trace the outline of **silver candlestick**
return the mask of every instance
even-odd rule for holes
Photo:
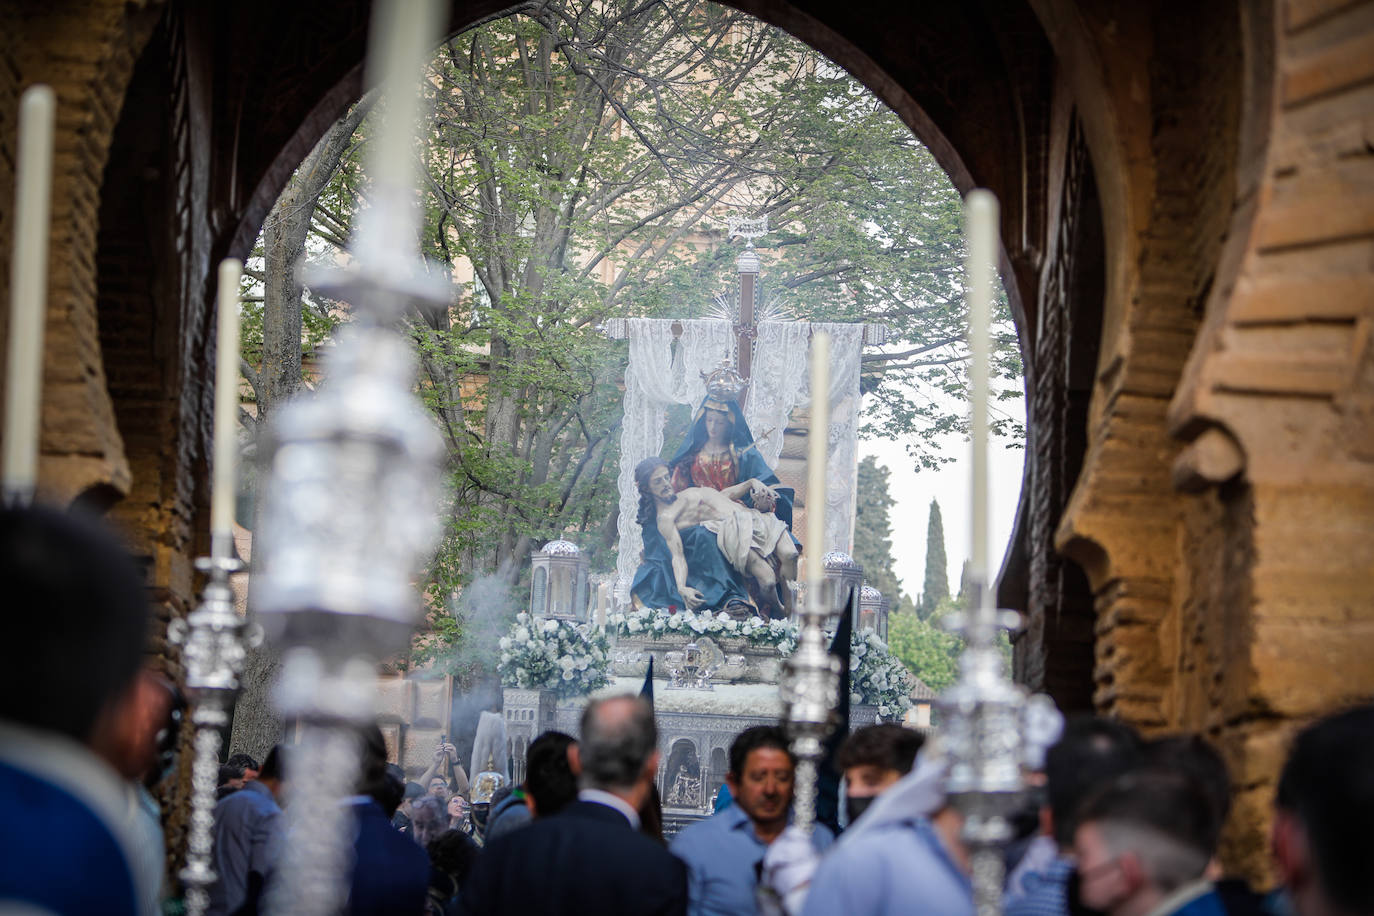
[[[290,841],[280,876],[268,894],[270,911],[333,915],[346,900],[351,870],[350,810],[341,801],[356,790],[362,750],[360,728],[374,721],[375,661],[404,648],[421,614],[416,583],[441,530],[437,518],[442,442],[432,419],[412,393],[416,360],[407,341],[393,327],[412,307],[447,307],[452,295],[443,269],[427,269],[416,248],[418,233],[416,128],[422,111],[419,86],[439,36],[440,5],[435,0],[375,4],[365,83],[383,86],[383,123],[371,141],[366,171],[373,187],[346,264],[307,279],[312,289],[355,306],[355,326],[339,336],[319,392],[281,409],[270,432],[253,590],[255,607],[270,635],[284,650],[283,672],[274,697],[284,718],[300,723],[300,741],[288,761],[295,789],[287,814]]]
[[[186,887],[186,903],[188,916],[200,916],[208,906],[208,889],[218,878],[213,868],[211,839],[221,745],[221,731],[229,725],[228,713],[239,687],[238,677],[244,665],[247,650],[261,642],[261,629],[245,621],[236,611],[229,577],[243,568],[234,554],[232,536],[216,535],[212,540],[211,556],[197,561],[197,568],[209,575],[200,604],[185,620],[175,619],[169,626],[169,640],[182,646],[187,696],[194,709],[191,720],[195,732],[192,771],[191,820],[186,865],[179,874]]]
[[[944,790],[949,803],[963,814],[962,838],[969,848],[977,916],[994,916],[1001,912],[1001,898],[1005,881],[1003,847],[1013,836],[1010,818],[1024,802],[1028,787],[1023,778],[1024,771],[1042,768],[1045,751],[1058,737],[1063,720],[1052,700],[1043,695],[1030,696],[1004,674],[1004,658],[996,640],[1001,630],[1016,628],[1020,615],[983,604],[966,614],[951,615],[947,627],[964,636],[967,645],[959,660],[960,678],[939,699],[941,741],[949,766]],[[974,585],[973,595],[985,595],[985,588]]]
[[[821,587],[807,589],[806,609],[803,613],[797,647],[786,663],[780,689],[785,721],[797,763],[795,778],[794,824],[808,835],[814,827],[817,781],[817,768],[824,751],[822,743],[833,725],[837,704],[840,661],[828,653],[825,646],[824,623],[833,610],[823,603]]]

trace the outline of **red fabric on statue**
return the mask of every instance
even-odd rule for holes
[[[738,483],[738,464],[733,449],[712,455],[702,451],[697,453],[689,468],[685,463],[678,465],[674,470],[671,479],[675,492],[694,486],[710,487],[719,491]]]

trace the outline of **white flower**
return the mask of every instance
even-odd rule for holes
[[[543,628],[544,634],[551,634],[555,632],[559,629],[559,622],[553,618],[545,621]]]
[[[512,643],[510,637],[502,637],[499,642],[499,647],[503,650],[510,650]]]
[[[562,674],[562,680],[567,681],[572,681],[575,676],[573,670],[565,670]]]
[[[643,628],[641,621],[637,619],[633,619],[628,622],[628,629],[630,633],[639,633]]]
[[[519,644],[527,644],[530,640],[530,631],[524,626],[520,626],[516,628],[514,635],[515,642]]]
[[[522,623],[528,623],[530,615],[526,612],[519,612],[516,618],[517,622]]]

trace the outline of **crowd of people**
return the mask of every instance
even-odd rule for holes
[[[944,798],[942,756],[913,731],[890,724],[858,729],[832,759],[844,786],[836,819],[805,834],[792,823],[796,764],[785,731],[776,725],[747,728],[733,740],[718,811],[666,838],[656,785],[660,760],[653,706],[646,698],[626,695],[592,700],[582,714],[579,739],[550,730],[529,745],[523,782],[512,788],[463,771],[453,744],[442,741],[427,772],[414,781],[391,762],[378,726],[356,728],[360,763],[348,798],[351,849],[346,910],[354,914],[644,914],[836,916],[909,913],[973,914],[970,850],[962,842],[963,816]],[[165,845],[150,787],[173,777],[182,703],[173,685],[141,667],[149,620],[139,570],[107,532],[78,516],[39,509],[0,509],[0,574],[18,600],[9,639],[0,643],[0,808],[7,816],[0,840],[0,912],[150,914],[163,911]],[[1143,737],[1122,723],[1091,716],[1071,718],[1047,755],[1005,854],[1007,916],[1096,913],[1112,916],[1359,916],[1374,911],[1374,706],[1362,706],[1314,722],[1294,737],[1277,786],[1271,844],[1276,888],[1254,889],[1227,875],[1218,851],[1234,792],[1226,761],[1200,736]],[[291,746],[276,746],[260,761],[238,753],[223,763],[214,813],[210,912],[219,916],[282,910],[273,896],[294,841],[284,813],[292,798]]]

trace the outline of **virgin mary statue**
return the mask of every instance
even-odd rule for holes
[[[780,486],[778,478],[759,453],[738,401],[743,382],[735,371],[723,367],[707,378],[707,394],[693,417],[693,423],[681,447],[669,463],[673,488],[679,492],[690,487],[709,487],[720,491],[752,478],[769,487],[776,497],[745,495],[740,502],[761,512],[774,514],[787,525],[790,538],[793,517],[794,489]],[[784,585],[779,578],[777,601],[761,600],[756,583],[730,566],[721,555],[714,534],[701,525],[681,531],[688,567],[687,584],[701,592],[707,609],[736,613],[755,612],[759,606],[785,606]],[[638,605],[661,608],[686,608],[674,581],[670,551],[654,525],[642,523],[645,555],[632,584],[632,593]]]

